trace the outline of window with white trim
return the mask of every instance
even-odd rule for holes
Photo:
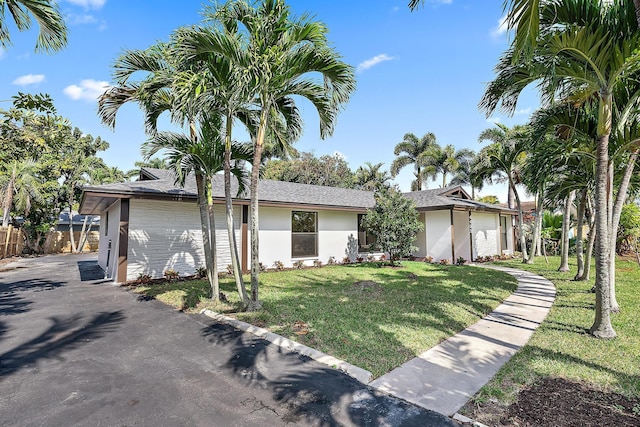
[[[307,257],[316,257],[318,253],[317,212],[299,211],[292,211],[292,257],[296,258]]]

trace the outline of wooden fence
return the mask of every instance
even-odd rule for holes
[[[22,253],[24,246],[24,238],[22,230],[18,228],[14,228],[12,225],[7,227],[0,227],[0,259],[19,255]]]

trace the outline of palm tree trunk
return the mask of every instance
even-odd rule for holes
[[[583,274],[577,279],[581,281],[586,281],[590,279],[590,275],[596,234],[595,229],[595,222],[591,198],[587,195],[587,199],[585,212],[587,219],[589,229],[587,245],[585,253],[585,262]],[[595,285],[592,290],[595,291]]]
[[[233,213],[233,208],[231,192],[231,175],[230,171],[231,163],[231,142],[232,120],[227,116],[226,125],[224,161],[224,184],[226,211],[226,219],[232,264],[232,268],[236,284],[243,306],[248,303],[248,298],[245,285],[243,280],[241,267],[238,254],[236,237],[234,228]]]
[[[205,265],[207,272],[207,276],[210,286],[210,296],[214,301],[218,299],[219,295],[219,290],[216,294],[217,282],[217,275],[213,271],[217,272],[217,268],[214,270],[212,262],[213,262],[212,249],[210,238],[210,218],[208,212],[208,208],[204,185],[204,180],[202,175],[196,172],[195,176],[198,196],[198,204],[200,216],[201,228],[205,261]]]
[[[569,256],[569,243],[570,221],[570,215],[573,202],[575,195],[575,191],[570,191],[565,200],[565,203],[563,215],[562,231],[561,240],[561,262],[558,271],[563,272],[569,272],[569,266],[568,262]]]
[[[218,261],[216,239],[216,234],[214,208],[212,194],[212,185],[209,177],[205,184],[205,192],[207,204],[207,213],[209,228],[209,239],[211,247],[211,261],[212,279],[213,279],[211,288],[212,290],[212,300],[217,301],[220,297],[219,277],[218,270]]]
[[[259,252],[259,213],[258,192],[259,174],[261,163],[261,159],[264,143],[266,133],[268,110],[267,106],[263,104],[260,119],[256,140],[254,147],[254,154],[252,168],[250,188],[250,204],[251,226],[251,299],[249,309],[251,311],[256,311],[261,308],[261,304],[259,300],[259,275],[260,271]]]
[[[78,252],[82,252],[83,249],[86,243],[88,236],[88,232],[86,229],[86,227],[90,217],[92,218],[92,216],[90,215],[86,215],[83,221],[83,224],[79,238],[78,248]]]
[[[526,238],[524,234],[523,213],[520,199],[518,194],[514,187],[515,186],[511,178],[509,178],[509,182],[510,194],[512,190],[515,198],[518,211],[518,228],[521,251],[523,258],[523,263],[525,263],[528,257],[527,252],[526,242]]]
[[[583,275],[584,269],[584,239],[583,235],[584,215],[586,206],[587,190],[586,188],[581,191],[577,209],[577,222],[576,245],[576,253],[577,271],[574,280],[578,280]]]
[[[610,304],[612,312],[619,312],[620,308],[616,296],[616,277],[615,273],[616,259],[616,247],[618,230],[622,208],[626,202],[628,190],[630,182],[640,150],[636,150],[631,155],[625,168],[622,180],[620,184],[615,202],[612,211],[612,223],[610,232],[611,242],[611,249],[610,294]]]
[[[10,179],[5,191],[4,201],[3,206],[3,216],[2,227],[8,227],[11,214],[11,210],[13,203],[14,185],[16,177],[15,174],[15,168],[12,174],[12,178]]]
[[[71,187],[71,194],[69,198],[69,228],[71,248],[71,253],[76,253],[77,251],[74,234],[73,227],[73,202],[74,204],[73,195],[73,186],[74,188],[73,184]]]
[[[541,237],[542,213],[542,198],[539,192],[536,201],[536,217],[535,217],[533,233],[531,250],[528,257],[526,261],[527,264],[533,264],[536,252],[536,248],[539,248]]]
[[[601,99],[599,107],[598,132],[596,158],[596,198],[595,211],[596,239],[595,243],[596,257],[596,279],[595,283],[596,293],[595,316],[594,323],[590,329],[591,334],[599,338],[612,338],[616,336],[611,323],[610,306],[610,243],[608,224],[608,194],[610,187],[608,168],[609,164],[609,156],[608,149],[612,118],[612,95],[608,93],[601,93]]]

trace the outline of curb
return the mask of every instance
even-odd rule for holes
[[[368,384],[371,381],[373,376],[371,372],[299,343],[288,339],[267,330],[207,309],[203,309],[200,313],[206,316],[222,323],[228,324],[236,328],[264,339],[284,349],[301,354],[335,369],[337,369],[349,375],[364,384]]]

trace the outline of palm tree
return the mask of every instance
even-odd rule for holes
[[[422,164],[419,159],[421,155],[427,151],[429,147],[436,143],[436,138],[434,134],[430,132],[419,138],[414,133],[406,133],[402,141],[395,146],[394,153],[397,157],[392,163],[391,168],[391,173],[392,177],[396,177],[400,170],[409,165],[414,165],[414,173],[415,179],[411,185],[411,191],[421,191],[423,188],[424,173]]]
[[[299,122],[286,120],[299,118],[298,114],[286,116],[283,112],[282,106],[289,106],[288,111],[296,111],[293,96],[309,99],[320,115],[320,133],[322,138],[332,134],[338,113],[355,89],[355,75],[353,67],[343,62],[338,54],[329,45],[326,26],[305,16],[295,19],[283,0],[265,0],[255,8],[243,1],[231,1],[216,10],[215,15],[227,30],[236,31],[241,24],[245,31],[239,35],[243,42],[243,49],[234,51],[229,59],[247,75],[249,87],[259,114],[254,141],[254,154],[251,179],[251,309],[258,309],[260,305],[258,297],[259,271],[258,182],[262,153],[268,131],[276,117],[287,123],[288,141],[296,140],[302,127]],[[321,82],[316,78],[321,75]]]
[[[505,110],[512,112],[522,90],[533,82],[538,82],[546,100],[560,99],[580,104],[590,99],[598,99],[598,121],[596,139],[596,264],[596,313],[591,332],[595,337],[608,338],[616,337],[610,320],[611,264],[611,240],[609,198],[611,188],[609,146],[615,105],[614,93],[636,77],[640,62],[636,49],[640,40],[636,11],[632,2],[607,2],[572,0],[549,2],[514,0],[510,2],[509,26],[519,29],[512,45],[497,67],[498,76],[488,87],[480,104],[489,116],[501,102]],[[533,53],[522,59],[521,51]]]
[[[3,0],[0,4],[0,46],[5,49],[11,44],[10,34],[9,34],[5,20],[7,10],[12,17],[19,32],[31,29],[31,14],[39,25],[39,33],[35,48],[36,52],[45,52],[49,53],[58,51],[65,47],[67,43],[67,29],[63,18],[56,3],[50,0]]]
[[[475,189],[482,190],[483,184],[482,179],[480,179],[477,173],[475,164],[476,160],[476,153],[469,149],[469,156],[460,162],[458,167],[451,181],[451,185],[470,185],[471,189],[471,196],[474,201],[475,199]]]
[[[4,170],[0,175],[0,188],[2,189],[3,199],[2,207],[3,211],[2,227],[6,227],[9,225],[12,210],[23,213],[27,216],[31,208],[32,203],[41,199],[41,183],[37,176],[37,163],[32,160],[14,160],[2,166]]]
[[[188,100],[181,99],[179,104],[172,91],[174,80],[178,71],[169,50],[170,46],[164,43],[158,43],[144,50],[127,50],[115,61],[113,74],[116,84],[105,92],[98,100],[98,113],[103,123],[110,127],[115,127],[117,113],[124,104],[134,102],[140,106],[145,116],[145,128],[148,134],[153,135],[157,134],[157,119],[165,111],[170,113],[174,122],[181,123],[188,122],[190,139],[193,144],[197,144],[197,130],[196,123],[199,113]],[[199,172],[196,177],[204,251],[208,280],[213,291],[211,297],[215,300],[219,298],[218,283],[217,264],[213,261],[215,254],[215,223],[210,220],[213,210],[209,208],[207,195],[205,194],[204,177]],[[132,81],[131,76],[142,72],[144,76],[141,80]],[[185,63],[181,65],[187,67],[191,63]]]
[[[447,175],[456,173],[462,163],[469,163],[474,154],[470,149],[463,149],[456,151],[455,147],[451,144],[441,147],[438,143],[434,142],[427,150],[419,155],[418,160],[426,170],[429,170],[434,180],[439,173],[442,177],[442,188],[447,187]]]
[[[389,182],[391,178],[389,174],[386,170],[380,171],[384,163],[371,164],[370,162],[366,162],[364,166],[360,166],[356,171],[355,176],[356,184],[357,188],[367,191],[372,191],[389,186]]]
[[[206,247],[215,248],[215,223],[212,190],[212,179],[215,174],[223,169],[223,164],[225,160],[225,148],[221,141],[222,137],[222,122],[218,115],[205,119],[201,124],[199,133],[194,143],[193,137],[171,132],[159,132],[143,144],[143,153],[148,159],[163,149],[167,162],[175,172],[177,183],[184,187],[187,176],[191,173],[195,176],[199,204],[204,205],[206,209],[200,209],[201,220],[203,231],[203,238],[206,234],[209,245],[204,244],[206,257]],[[220,293],[217,277],[217,258],[215,250],[211,250],[212,265],[211,292],[211,297],[216,300]],[[233,159],[243,161],[249,161],[252,156],[247,146],[240,144],[232,144],[231,150]],[[241,165],[233,163],[229,171],[235,175],[239,183],[238,194],[244,191],[244,184],[245,172]],[[236,281],[242,308],[246,307],[248,300],[246,289]]]
[[[490,145],[482,149],[477,155],[477,168],[478,174],[485,181],[491,182],[494,177],[507,182],[510,193],[514,195],[518,212],[518,228],[520,247],[523,257],[523,263],[528,259],[527,253],[526,238],[524,233],[523,214],[520,197],[516,184],[520,183],[522,167],[526,157],[526,147],[529,140],[529,130],[522,126],[516,126],[511,129],[502,124],[497,124],[495,128],[489,128],[482,132],[477,140],[481,142],[485,140],[492,141]]]

